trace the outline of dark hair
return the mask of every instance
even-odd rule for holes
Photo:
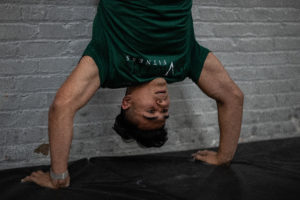
[[[127,140],[134,139],[138,144],[143,146],[146,147],[161,147],[167,140],[167,132],[163,125],[163,127],[162,128],[153,130],[142,130],[138,129],[136,125],[127,120],[125,116],[125,111],[121,108],[121,113],[116,117],[115,122],[113,128],[122,138],[123,140]]]

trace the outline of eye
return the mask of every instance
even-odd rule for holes
[[[168,109],[163,109],[162,111],[163,113],[167,113],[168,111]]]
[[[152,114],[155,113],[155,109],[149,109],[147,112]]]

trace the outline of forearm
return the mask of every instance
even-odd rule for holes
[[[51,106],[49,112],[49,125],[48,123],[49,132],[48,130],[49,136],[50,149],[51,159],[51,167],[54,172],[59,174],[64,172],[67,170],[68,160],[70,149],[73,133],[73,119],[74,115],[72,111],[66,107],[62,108]]]
[[[223,103],[217,102],[218,112],[218,119],[220,131],[220,139],[218,153],[218,158],[224,163],[231,161],[236,151],[240,134],[241,128],[243,108],[243,100],[239,99],[234,99],[231,101],[225,102]]]

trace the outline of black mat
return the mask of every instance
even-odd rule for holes
[[[106,199],[133,199],[166,200],[170,199],[205,200],[215,199],[242,200],[281,200],[300,199],[300,138],[286,139],[240,144],[235,157],[230,167],[219,167],[206,165],[200,162],[192,162],[190,155],[196,151],[177,152],[142,156],[100,158],[84,159],[70,163],[69,168],[72,182],[69,188],[57,190],[45,189],[31,183],[20,183],[20,179],[38,169],[47,170],[50,166],[44,166],[0,171],[0,200],[13,199],[69,199],[73,200],[80,199],[95,199],[99,200]]]

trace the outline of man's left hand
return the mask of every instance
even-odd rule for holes
[[[70,176],[63,180],[52,180],[49,172],[45,172],[38,170],[40,171],[34,172],[29,176],[28,176],[21,180],[22,184],[24,182],[31,182],[35,183],[40,186],[48,188],[53,189],[65,188],[69,186],[70,182]]]

